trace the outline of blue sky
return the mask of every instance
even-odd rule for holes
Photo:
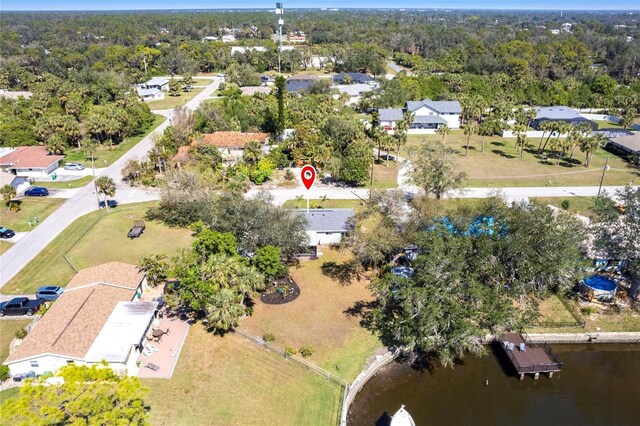
[[[366,1],[348,0],[284,0],[285,8],[308,7],[329,7],[352,8],[356,7],[399,8],[415,8],[418,4],[422,7],[427,8],[528,9],[569,10],[573,9],[586,10],[604,9],[609,10],[640,10],[640,0],[540,0],[533,2],[523,2],[519,0],[441,0],[417,2],[413,0],[370,0]],[[264,8],[271,7],[275,4],[275,0],[181,0],[49,0],[0,0],[0,10],[114,10],[141,9],[236,8]]]

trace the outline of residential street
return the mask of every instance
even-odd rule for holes
[[[71,190],[62,190],[60,196],[68,199],[63,205],[32,231],[27,233],[0,257],[0,289],[24,267],[59,234],[76,219],[90,212],[98,209],[98,200],[92,182],[84,187]],[[120,204],[125,204],[157,200],[160,194],[157,189],[147,189],[131,188],[122,182],[121,170],[128,161],[144,159],[152,146],[154,135],[162,133],[170,124],[170,120],[166,120],[113,164],[101,172],[98,176],[109,176],[117,183],[117,190],[115,200]],[[498,193],[510,201],[526,200],[530,197],[547,197],[596,196],[598,191],[598,186],[586,187],[516,187],[496,189],[492,188],[469,188],[462,191],[451,191],[446,198],[486,198]],[[369,190],[365,188],[313,188],[308,191],[300,186],[293,189],[280,189],[270,190],[276,204],[282,205],[285,201],[300,198],[318,199],[325,196],[329,199],[368,199]],[[220,79],[214,78],[212,83],[185,105],[193,111],[219,87]],[[399,189],[417,193],[417,188],[405,183],[411,166],[409,162],[401,159],[402,163],[398,176]],[[172,110],[155,111],[170,119],[172,115]],[[602,187],[611,194],[620,187]],[[260,190],[250,190],[247,195],[255,195]]]
[[[84,187],[80,188],[59,208],[38,226],[18,241],[0,257],[0,289],[25,266],[60,233],[76,219],[90,212],[98,209],[98,202],[93,182]],[[99,174],[99,176],[109,176],[116,182],[118,189],[115,199],[120,203],[131,203],[154,200],[158,198],[158,193],[137,189],[130,189],[122,183],[121,170],[129,160],[137,160],[145,158],[153,143],[153,135],[162,133],[170,124],[170,120],[166,120],[119,159]],[[220,80],[215,78],[205,89],[186,104],[187,108],[194,110],[218,88]],[[172,111],[162,111],[161,115],[171,118]]]

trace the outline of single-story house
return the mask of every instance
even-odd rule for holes
[[[114,370],[133,375],[137,373],[136,361],[144,343],[144,338],[152,323],[159,302],[144,302],[138,301],[146,287],[146,274],[136,266],[118,262],[111,262],[79,271],[66,288],[64,292],[24,339],[10,354],[4,362],[9,368],[11,375],[24,374],[32,371],[38,374],[53,372],[68,364],[90,365],[105,360]]]
[[[138,87],[136,90],[138,96],[145,102],[159,100],[163,100],[165,97],[164,92],[158,89],[152,88],[146,89]]]
[[[20,193],[29,187],[30,185],[28,178],[23,176],[17,176],[13,174],[2,171],[0,171],[0,188],[6,185],[12,186],[17,191],[15,192]]]
[[[28,91],[11,91],[4,89],[0,89],[0,98],[5,98],[9,99],[16,100],[20,98],[29,99],[32,97],[33,93]]]
[[[64,155],[50,155],[46,147],[42,146],[26,146],[15,148],[0,157],[0,169],[11,174],[20,176],[37,178],[46,176],[55,170],[60,166],[60,162],[64,157]]]
[[[304,214],[307,221],[307,226],[306,231],[308,238],[310,247],[316,247],[322,245],[326,245],[337,244],[341,242],[343,237],[350,231],[349,219],[354,216],[354,209],[300,209],[301,214]]]
[[[425,99],[421,101],[409,101],[403,109],[398,108],[378,109],[379,115],[380,125],[386,129],[391,130],[395,129],[397,122],[403,119],[404,115],[407,111],[412,112],[414,116],[413,120],[409,127],[409,133],[425,131],[434,131],[446,124],[450,129],[460,129],[460,119],[461,107],[459,101],[433,101],[429,99]]]
[[[201,145],[215,146],[221,153],[224,160],[229,161],[239,159],[243,154],[245,145],[252,141],[256,141],[260,142],[264,154],[269,153],[269,135],[266,133],[247,133],[231,131],[218,131],[218,132],[207,134],[203,134],[201,138],[197,139],[193,139],[189,146],[183,146],[179,148],[178,153],[174,156],[173,161],[177,165],[189,162],[190,158],[189,151],[194,147]]]
[[[640,132],[636,132],[629,135],[609,138],[608,140],[611,145],[620,150],[633,155],[640,155]]]
[[[341,94],[345,94],[349,96],[349,101],[346,103],[349,105],[357,103],[360,99],[363,94],[372,91],[374,88],[374,86],[367,84],[350,84],[346,85],[338,85],[334,86]]]
[[[246,47],[240,46],[232,46],[231,49],[231,55],[236,55],[234,54],[240,53],[244,54],[251,51],[265,53],[263,52],[267,52],[267,48],[263,46]]]
[[[340,84],[369,84],[373,85],[377,82],[369,75],[364,73],[356,72],[350,72],[348,73],[341,73],[333,76],[332,78],[335,83]]]
[[[165,78],[158,77],[154,77],[146,82],[139,85],[140,88],[145,89],[157,89],[165,92],[169,90],[169,80]]]
[[[203,43],[206,42],[212,42],[217,41],[220,39],[216,36],[206,36],[201,39],[201,40]]]
[[[305,91],[309,89],[309,87],[315,84],[321,79],[316,75],[295,75],[290,77],[286,81],[286,90],[289,92],[296,92]]]
[[[236,38],[234,34],[226,34],[222,36],[221,41],[224,43],[235,42],[236,40]]]
[[[240,88],[242,96],[252,96],[258,93],[269,94],[271,93],[272,89],[271,87],[265,86],[245,86]]]
[[[541,130],[539,126],[543,121],[561,121],[569,123],[575,126],[584,123],[589,124],[593,131],[598,129],[598,124],[585,118],[578,112],[573,109],[566,106],[552,106],[550,107],[535,107],[536,117],[531,122],[531,127],[537,130]]]

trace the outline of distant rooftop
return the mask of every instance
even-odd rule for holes
[[[534,108],[537,114],[535,119],[541,119],[543,118],[555,120],[571,119],[578,118],[582,118],[578,112],[569,107],[565,106],[554,106],[550,107],[538,107]]]
[[[450,113],[459,114],[461,111],[461,107],[459,101],[433,101],[429,99],[424,99],[421,101],[408,101],[406,106],[407,110],[411,111],[415,111],[423,107],[426,107],[433,110],[438,113]]]

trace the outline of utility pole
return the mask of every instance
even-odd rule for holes
[[[597,197],[600,197],[602,187],[605,174],[605,172],[609,170],[608,161],[610,156],[607,156],[603,170],[601,178],[598,192]]]
[[[278,20],[279,32],[279,37],[278,60],[278,73],[281,74],[281,63],[282,41],[282,28],[284,24],[284,20],[281,16]],[[276,3],[275,14],[278,15],[283,15],[284,11],[283,7],[283,3]]]

